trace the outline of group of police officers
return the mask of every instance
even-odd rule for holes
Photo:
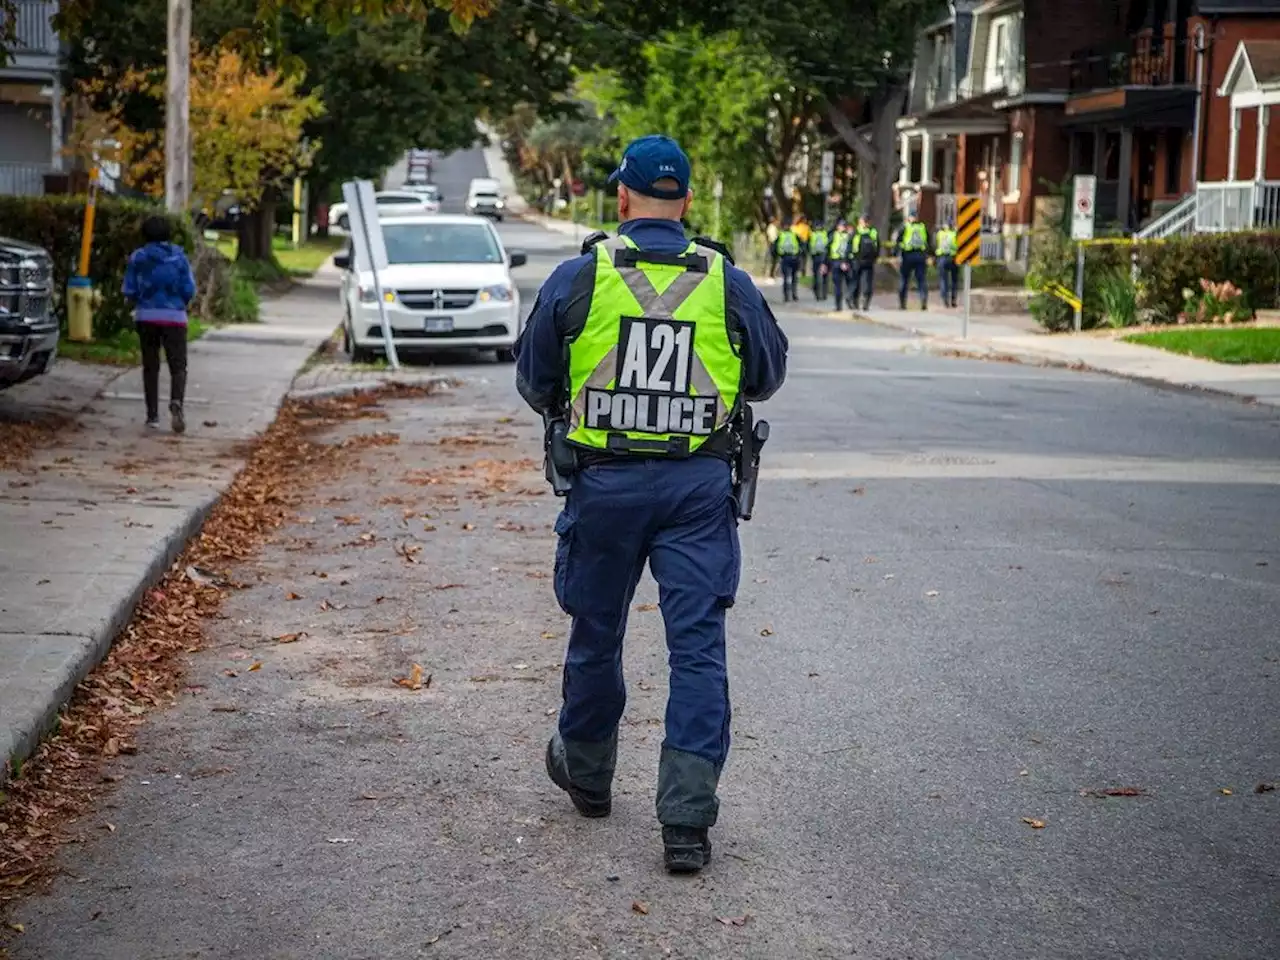
[[[802,223],[784,222],[773,245],[781,269],[784,301],[798,300],[798,277],[804,273],[807,261],[812,273],[814,298],[821,302],[828,299],[829,283],[837,311],[843,309],[846,303],[852,308],[869,309],[873,291],[875,267],[881,254],[880,235],[864,213],[853,227],[841,218],[831,231],[822,222],[805,231]],[[930,255],[929,232],[914,211],[910,211],[902,227],[891,240],[890,247],[899,259],[899,307],[906,310],[909,290],[913,281],[923,310],[928,306],[927,266]],[[949,222],[935,232],[932,251],[940,281],[940,293],[944,306],[957,307],[959,268],[955,261],[957,247],[955,230]]]

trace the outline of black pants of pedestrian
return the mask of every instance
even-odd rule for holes
[[[799,266],[799,257],[794,255],[782,255],[781,260],[782,281],[784,302],[797,299],[797,277]]]
[[[863,310],[869,309],[874,289],[874,280],[875,262],[859,261],[852,264],[852,282],[849,298],[851,306],[856,309],[860,303]]]
[[[909,251],[901,254],[899,297],[900,308],[905,309],[907,305],[908,291],[911,279],[914,278],[922,309],[927,307],[928,298],[927,279],[927,257],[923,252]]]
[[[779,264],[779,258],[777,254],[771,250],[769,253],[768,277],[772,280],[776,276]]]
[[[826,300],[828,295],[829,275],[829,263],[825,257],[816,255],[812,258],[813,268],[813,287],[815,299],[819,301]]]
[[[952,256],[939,256],[936,261],[940,284],[940,293],[944,305],[953,307],[957,305],[959,282],[959,269]]]
[[[144,395],[148,420],[157,420],[159,411],[159,385],[160,355],[163,350],[170,374],[170,407],[184,404],[187,375],[187,331],[185,325],[144,322],[137,322],[136,327],[139,336],[142,356]]]

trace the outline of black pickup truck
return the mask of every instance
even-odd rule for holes
[[[0,390],[47,372],[52,368],[57,350],[59,327],[53,308],[53,263],[49,254],[41,247],[0,236]]]

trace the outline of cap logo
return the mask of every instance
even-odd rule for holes
[[[663,164],[659,166],[660,172],[669,173],[675,173],[675,168],[671,165],[667,164]]]

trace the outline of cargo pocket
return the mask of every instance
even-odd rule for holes
[[[554,570],[554,590],[556,598],[562,610],[569,615],[574,615],[570,596],[569,583],[570,574],[569,567],[571,561],[576,521],[565,508],[558,516],[554,528],[558,538],[555,555]]]
[[[724,523],[722,528],[727,558],[722,574],[722,581],[717,588],[717,603],[721,608],[726,609],[733,607],[735,602],[741,574],[741,553],[738,532],[739,516],[736,500],[730,496],[727,504]]]

